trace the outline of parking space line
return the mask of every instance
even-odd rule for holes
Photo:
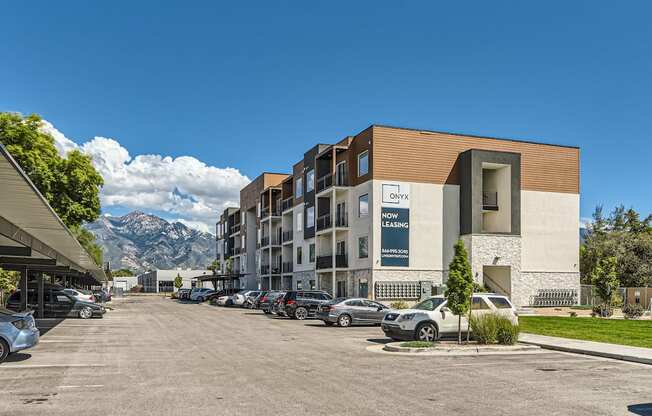
[[[91,367],[106,367],[106,364],[45,364],[41,365],[35,364],[33,365],[27,364],[23,365],[0,365],[0,369],[27,369],[50,368],[71,368],[82,367],[86,368]]]
[[[57,387],[63,389],[72,388],[100,388],[105,386],[103,385],[98,385],[65,385],[59,386]]]

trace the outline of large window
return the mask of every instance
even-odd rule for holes
[[[308,207],[306,211],[306,228],[310,228],[314,227],[315,224],[314,207]]]
[[[364,237],[359,237],[358,242],[358,252],[359,258],[368,258],[368,236],[362,236]]]
[[[295,190],[295,197],[297,198],[301,198],[303,194],[303,179],[302,177],[298,177],[296,181]]]
[[[358,176],[363,176],[367,174],[369,166],[368,165],[368,151],[366,151],[358,155]]]
[[[297,217],[297,225],[296,227],[298,232],[304,231],[303,230],[303,219],[304,217],[303,212],[298,212]]]
[[[297,264],[302,264],[302,247],[297,247],[296,251],[297,261],[296,259]]]
[[[309,245],[309,261],[310,263],[314,263],[315,261],[315,244],[313,243]]]
[[[310,192],[314,190],[315,181],[314,180],[314,170],[311,170],[306,173],[306,192]]]
[[[369,212],[369,198],[368,194],[364,194],[359,197],[359,208],[358,212],[360,218],[368,216]]]

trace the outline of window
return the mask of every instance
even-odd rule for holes
[[[473,297],[472,300],[471,309],[474,310],[485,310],[490,309],[489,305],[481,298],[479,297]]]
[[[314,215],[314,207],[308,207],[306,211],[306,228],[310,228],[314,227],[315,218]]]
[[[368,236],[362,236],[364,237],[359,237],[358,242],[358,257],[361,258],[368,258]]]
[[[303,212],[298,212],[297,217],[297,231],[300,232],[303,230]]]
[[[430,298],[412,307],[414,308],[411,309],[423,310],[432,311],[434,310],[446,300],[443,298]]]
[[[313,243],[309,245],[309,261],[310,263],[314,263],[315,261],[315,244]]]
[[[358,177],[363,176],[367,174],[368,172],[368,151],[366,151],[358,155]]]
[[[489,300],[493,303],[496,308],[501,309],[510,309],[513,307],[512,306],[507,299],[499,297],[489,297]]]
[[[314,190],[314,184],[315,186],[314,177],[314,170],[311,170],[306,173],[306,192],[310,192]]]
[[[369,210],[369,199],[368,194],[364,194],[359,197],[359,216],[360,218],[368,216]]]
[[[362,300],[350,300],[352,301],[347,301],[346,304],[347,306],[362,307],[364,306]],[[339,290],[339,283],[341,282],[338,282],[338,292]]]
[[[297,255],[297,264],[302,264],[302,247],[297,247],[297,251],[296,249]]]
[[[303,179],[302,177],[298,177],[296,181],[295,190],[295,197],[297,198],[301,198],[303,194]]]

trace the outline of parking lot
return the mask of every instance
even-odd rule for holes
[[[266,316],[258,311],[218,307],[144,296],[118,300],[104,319],[52,321],[42,321],[54,327],[46,331],[37,347],[14,356],[0,366],[0,415],[66,415],[76,413],[104,415],[217,414],[251,415],[258,414],[363,415],[440,414],[591,415],[646,414],[628,412],[652,401],[652,369],[648,366],[545,351],[534,354],[467,357],[407,357],[369,352],[366,347],[387,341],[378,327],[327,328],[319,320],[297,321]]]

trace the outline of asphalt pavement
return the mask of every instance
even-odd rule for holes
[[[296,321],[265,316],[262,312],[180,302],[156,297],[131,297],[116,303],[103,319],[84,320],[45,321],[41,324],[50,326],[37,347],[12,357],[0,366],[0,415],[191,415],[437,415],[652,415],[652,366],[544,350],[534,354],[461,357],[397,356],[368,352],[367,347],[388,341],[378,327],[328,328],[318,321]]]

